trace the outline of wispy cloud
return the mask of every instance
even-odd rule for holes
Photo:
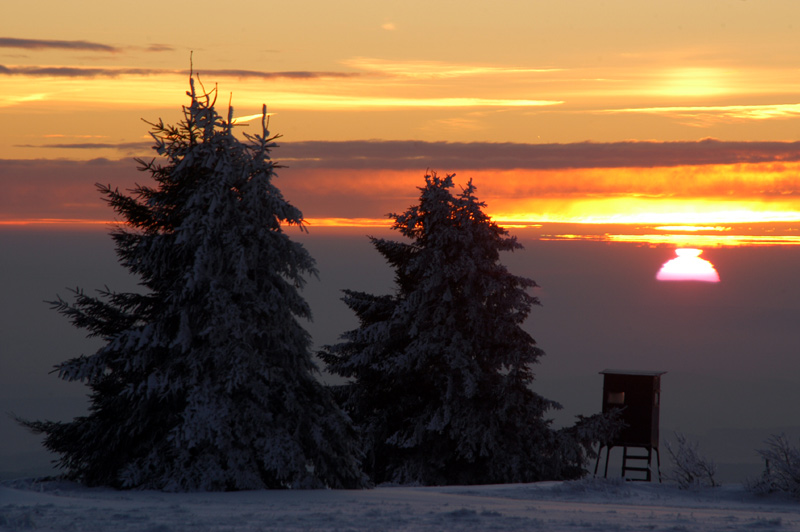
[[[32,93],[19,96],[8,96],[3,99],[0,99],[0,108],[7,107],[19,104],[31,102],[35,102],[44,100],[48,97],[47,93]]]
[[[42,136],[45,138],[65,138],[69,137],[76,138],[107,138],[107,135],[77,135],[55,134],[46,134]]]
[[[15,76],[40,77],[77,78],[96,78],[100,77],[115,78],[123,76],[147,76],[166,73],[171,71],[140,68],[104,68],[82,67],[38,66],[10,66],[0,65],[0,75]]]
[[[190,72],[186,70],[180,70],[141,68],[80,67],[66,66],[12,66],[0,65],[0,75],[6,75],[36,77],[85,78],[116,78],[127,76],[181,75],[188,76]],[[198,73],[204,76],[222,77],[242,79],[277,79],[284,78],[289,79],[306,80],[324,78],[345,78],[358,77],[362,74],[347,72],[288,71],[275,72],[227,69],[220,69],[216,70],[202,70]]]
[[[146,50],[150,52],[163,52],[174,51],[175,49],[173,46],[164,44],[154,43],[146,47]]]
[[[55,49],[63,49],[87,51],[109,52],[113,53],[121,51],[118,47],[100,43],[96,43],[82,40],[78,41],[51,40],[37,39],[27,39],[0,37],[0,48],[18,48],[32,50]]]
[[[242,124],[253,120],[260,119],[264,116],[261,112],[257,114],[235,117],[231,120],[233,124]],[[267,113],[267,117],[272,116],[274,113]]]
[[[523,74],[554,72],[562,70],[551,68],[535,68],[508,66],[494,66],[475,64],[455,64],[438,61],[392,61],[372,58],[358,57],[342,62],[349,67],[394,76],[423,79],[452,78],[472,76]]]
[[[769,119],[792,118],[800,116],[800,104],[739,105],[721,106],[678,106],[631,108],[602,110],[597,112],[606,114],[629,113],[654,114],[672,116],[683,118],[695,119],[700,123],[708,123],[716,121],[763,120]]]
[[[388,110],[417,109],[465,109],[514,108],[518,109],[546,107],[561,105],[564,101],[550,100],[506,99],[496,98],[466,97],[424,97],[353,95],[337,95],[326,93],[318,93],[294,91],[274,91],[269,94],[273,109],[293,109],[334,111],[383,109]]]
[[[153,143],[148,141],[140,141],[138,142],[106,143],[91,142],[75,143],[59,143],[37,144],[18,144],[14,147],[23,148],[50,149],[96,150],[110,149],[127,152],[144,152],[152,149]]]
[[[332,107],[359,107],[432,108],[505,107],[532,107],[553,106],[563,104],[563,101],[549,100],[508,99],[490,98],[455,97],[451,98],[393,98],[389,97],[383,98],[370,98],[349,97],[345,98],[332,98],[327,101]]]
[[[243,79],[273,79],[277,78],[300,79],[333,78],[349,78],[360,77],[361,73],[349,72],[319,71],[284,71],[274,72],[243,70],[224,69],[220,70],[206,70],[200,71],[201,74],[218,76],[223,77],[233,77]]]

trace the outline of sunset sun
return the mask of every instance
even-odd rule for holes
[[[666,262],[661,268],[657,274],[656,278],[660,281],[698,281],[716,283],[720,281],[720,277],[713,265],[708,261],[699,257],[702,252],[700,249],[684,248],[680,248],[675,250],[677,257]]]

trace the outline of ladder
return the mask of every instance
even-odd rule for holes
[[[652,453],[652,447],[638,448],[646,450],[646,454],[629,454],[629,447],[624,445],[623,449],[622,472],[622,477],[632,481],[643,481],[650,482],[652,479],[651,465]],[[628,471],[637,473],[641,472],[645,473],[645,478],[632,478],[628,479],[626,475]],[[659,460],[659,482],[661,481],[660,474],[660,457]],[[656,453],[658,457],[658,451],[656,448]],[[631,465],[631,463],[635,464],[639,465]]]
[[[647,446],[623,446],[622,468],[621,475],[625,480],[634,481],[644,481],[648,482],[652,481],[652,451],[655,451],[657,463],[658,481],[662,482],[660,467],[660,454],[657,447]],[[608,470],[609,456],[613,445],[601,445],[598,451],[594,474],[597,475],[600,460],[603,447],[606,447],[606,455],[604,477],[608,478]],[[629,478],[626,476],[628,472],[639,473],[645,473],[645,478]],[[637,449],[646,451],[646,454],[634,454],[628,449]]]

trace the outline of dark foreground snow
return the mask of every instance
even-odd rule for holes
[[[254,491],[223,493],[168,493],[149,491],[119,491],[85,488],[70,482],[19,480],[0,484],[0,530],[153,531],[334,531],[459,530],[627,531],[800,530],[800,502],[778,495],[758,497],[737,485],[683,492],[674,486],[597,480],[510,485],[457,487],[385,487],[369,490]]]

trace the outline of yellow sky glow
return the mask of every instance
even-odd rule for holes
[[[543,222],[601,224],[652,224],[665,226],[679,224],[697,224],[701,225],[735,223],[800,222],[800,201],[777,202],[768,206],[755,201],[671,200],[636,198],[601,198],[569,201],[550,199],[492,202],[495,219],[514,222]],[[531,206],[526,211],[526,204]]]
[[[794,235],[688,235],[673,234],[645,233],[641,234],[619,234],[589,235],[560,234],[546,235],[539,238],[546,240],[571,240],[596,241],[639,244],[653,246],[688,247],[707,248],[757,246],[795,246],[800,245],[800,236]]]

